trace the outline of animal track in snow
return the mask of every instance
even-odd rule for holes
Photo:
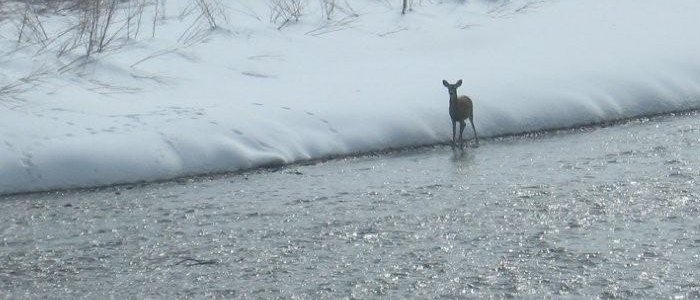
[[[33,157],[32,154],[25,152],[23,152],[22,155],[21,162],[24,167],[34,167],[35,165],[32,160]]]

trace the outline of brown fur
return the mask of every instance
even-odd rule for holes
[[[463,121],[467,119],[467,118],[471,119],[473,115],[473,105],[472,101],[469,97],[465,96],[459,96],[452,104],[455,108],[455,115],[450,117],[455,121]]]

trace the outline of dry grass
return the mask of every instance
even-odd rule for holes
[[[192,45],[206,38],[212,30],[220,27],[220,21],[227,21],[227,17],[228,15],[226,7],[218,0],[194,0],[180,13],[180,19],[185,19],[186,17],[195,15],[194,20],[190,25],[180,36],[178,40],[181,43],[185,45]]]
[[[27,75],[0,85],[0,105],[4,106],[11,109],[20,106],[25,100],[23,94],[40,84],[46,73],[48,72],[42,69],[36,70]]]
[[[298,22],[302,15],[305,7],[306,6],[306,2],[302,0],[270,0],[270,23],[275,24],[279,30],[293,23]]]

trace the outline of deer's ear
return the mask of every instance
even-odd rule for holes
[[[460,87],[462,85],[462,81],[460,78],[460,81],[459,79],[455,85],[458,87]]]
[[[445,87],[449,87],[449,83],[445,80],[442,81],[442,82]]]

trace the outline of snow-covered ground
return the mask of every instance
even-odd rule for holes
[[[646,0],[590,1],[424,1],[402,17],[397,3],[392,6],[383,1],[357,0],[325,22],[318,2],[310,0],[300,21],[280,29],[269,21],[270,7],[264,0],[226,1],[227,21],[196,44],[180,38],[191,24],[177,17],[185,0],[167,2],[165,20],[160,20],[155,38],[141,39],[123,47],[96,55],[87,63],[66,65],[71,59],[36,53],[36,45],[17,50],[15,40],[7,33],[0,38],[0,79],[8,83],[35,70],[49,70],[37,86],[21,94],[22,100],[0,101],[0,194],[154,180],[243,169],[269,164],[406,146],[446,142],[451,136],[447,92],[440,81],[465,80],[459,91],[475,101],[475,125],[480,136],[492,136],[579,125],[671,111],[700,108],[700,17],[700,2],[695,0],[660,1]],[[3,33],[17,25],[5,20],[2,24]],[[49,26],[60,21],[49,18],[46,22]]]

